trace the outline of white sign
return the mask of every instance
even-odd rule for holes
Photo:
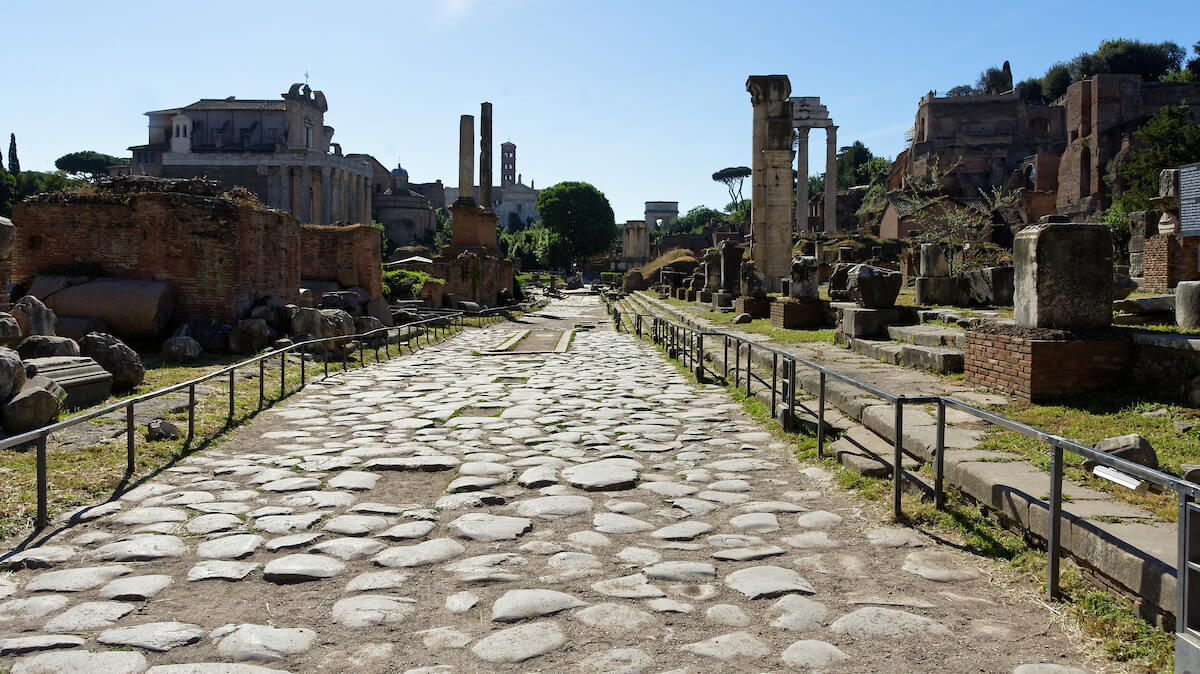
[[[1200,236],[1200,163],[1194,163],[1180,167],[1180,234],[1184,236]]]

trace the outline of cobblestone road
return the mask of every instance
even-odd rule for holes
[[[692,384],[647,344],[606,330],[602,307],[593,297],[557,301],[522,328],[558,329],[585,322],[599,327],[576,334],[567,353],[482,354],[511,336],[514,325],[471,331],[435,348],[313,385],[237,431],[218,447],[193,456],[112,502],[92,508],[44,545],[9,559],[27,565],[0,581],[0,665],[19,672],[465,672],[488,671],[601,672],[828,671],[1073,672],[1082,657],[1045,609],[991,582],[986,563],[906,529],[887,526],[832,485],[825,469],[800,466],[719,387]]]

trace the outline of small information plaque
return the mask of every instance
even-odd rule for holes
[[[1200,236],[1200,163],[1194,163],[1180,167],[1180,234],[1184,236]]]

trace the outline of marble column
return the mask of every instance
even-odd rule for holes
[[[470,115],[461,115],[460,120],[459,171],[458,182],[459,192],[458,201],[474,203],[473,147],[474,143],[474,117]]]
[[[330,203],[332,191],[331,180],[331,168],[324,165],[321,169],[321,200],[320,215],[321,219],[319,224],[326,225],[331,223],[330,214],[331,216]]]
[[[836,136],[837,126],[832,125],[826,128],[827,135],[826,178],[824,195],[825,213],[824,231],[828,234],[836,233],[837,229],[837,213],[836,209],[837,187],[837,140]]]
[[[752,166],[751,259],[766,279],[768,291],[780,291],[782,277],[789,274],[792,233],[791,204],[792,192],[791,176],[793,155],[791,150],[792,130],[791,106],[788,97],[791,91],[789,78],[783,75],[749,77],[746,86],[752,98],[753,109]]]
[[[307,165],[299,167],[301,174],[300,210],[298,217],[301,223],[313,223],[312,208],[313,204],[311,182],[311,169]]]
[[[479,176],[480,198],[480,206],[485,209],[491,210],[493,206],[492,191],[492,104],[484,101],[481,105],[480,128],[480,167]]]
[[[285,211],[291,212],[292,208],[292,200],[290,175],[291,167],[285,164],[279,167],[279,180],[280,184],[279,191],[279,199],[278,208]]]
[[[798,135],[796,192],[795,223],[795,232],[799,234],[807,233],[808,227],[808,143],[810,128],[806,127],[797,128]]]

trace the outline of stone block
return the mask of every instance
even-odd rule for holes
[[[1095,445],[1095,449],[1149,468],[1158,469],[1159,465],[1156,453],[1149,440],[1138,434],[1127,434],[1127,435],[1105,438]],[[1084,470],[1090,472],[1099,464],[1091,460],[1085,460],[1084,465]]]
[[[772,303],[770,309],[770,320],[772,326],[786,329],[801,329],[808,330],[821,328],[828,324],[829,303],[817,300],[801,301],[786,298]]]
[[[949,267],[944,250],[939,244],[921,244],[920,250],[919,277],[947,277],[950,273]]]
[[[9,434],[18,434],[39,428],[49,423],[57,414],[67,396],[63,388],[51,380],[44,377],[36,376],[26,381],[18,393],[0,407],[0,423]]]
[[[87,335],[79,342],[80,353],[95,360],[100,366],[113,375],[113,388],[118,391],[128,391],[143,382],[145,375],[145,370],[139,354],[123,342],[110,334],[93,332]]]
[[[915,279],[915,292],[917,304],[924,306],[944,305],[949,306],[965,306],[969,298],[971,285],[965,277],[926,277],[922,276]]]
[[[0,346],[13,346],[19,343],[23,338],[20,326],[17,320],[10,314],[0,312]]]
[[[168,328],[176,306],[175,296],[170,283],[161,281],[108,278],[98,278],[85,283],[70,286],[46,298],[46,305],[58,315],[102,320],[117,336],[131,340],[157,340],[168,334]]]
[[[792,258],[791,267],[791,274],[787,290],[785,294],[793,298],[801,300],[815,300],[819,298],[819,264],[816,257],[798,255]]]
[[[274,335],[264,319],[243,319],[233,328],[229,338],[230,349],[235,353],[242,354],[252,354],[262,350],[274,340]]]
[[[1014,244],[1015,280],[1015,321],[1019,326],[1071,330],[1085,330],[1103,328],[1112,324],[1112,248],[1111,233],[1105,225],[1082,223],[1048,223],[1027,227],[1017,234]]]
[[[762,298],[742,296],[737,298],[734,303],[734,311],[738,314],[744,313],[748,314],[753,318],[769,318],[772,301],[767,298]]]
[[[853,299],[848,289],[849,283],[848,279],[850,271],[858,265],[843,263],[838,263],[832,267],[828,279],[828,289],[831,300],[841,300],[848,301]]]
[[[862,307],[874,309],[884,309],[894,306],[904,278],[899,272],[863,264],[858,265],[849,271],[847,279],[849,292],[853,295],[853,299]]]
[[[900,324],[905,325],[915,323],[916,319],[915,311],[907,308],[873,309],[869,308],[856,307],[844,309],[841,314],[841,332],[850,337],[867,337],[886,336],[886,326]]]
[[[21,389],[26,379],[25,369],[19,355],[11,349],[0,347],[0,401],[6,400]]]
[[[31,358],[24,361],[27,369],[35,372],[36,376],[53,382],[64,391],[63,406],[70,409],[89,407],[105,400],[111,395],[114,377],[90,357],[66,357]]]
[[[1126,299],[1133,292],[1138,289],[1137,283],[1133,281],[1131,277],[1124,274],[1113,272],[1113,294],[1112,299],[1114,302]]]
[[[942,347],[933,347],[907,344],[902,347],[901,356],[901,362],[905,367],[928,370],[943,374],[963,372],[964,367],[964,357],[963,352],[957,349]]]
[[[1175,316],[1177,324],[1184,329],[1193,330],[1200,329],[1200,281],[1185,281],[1178,284],[1176,288],[1175,299]]]
[[[1144,252],[1130,252],[1130,256],[1129,275],[1134,278],[1140,278],[1144,276]]]
[[[36,334],[25,338],[17,347],[17,350],[23,360],[57,356],[80,356],[79,345],[71,338]]]
[[[990,267],[982,269],[969,271],[965,275],[968,288],[969,302],[976,305],[991,306],[1008,306],[1013,304],[1014,284],[1014,267]]]
[[[163,359],[168,362],[191,362],[197,359],[202,353],[203,349],[199,342],[189,335],[177,335],[165,341],[161,349]]]
[[[19,325],[22,336],[41,335],[53,336],[57,334],[55,329],[57,320],[55,312],[47,307],[43,302],[33,295],[26,295],[15,302],[12,306],[10,312]]]
[[[731,293],[722,291],[712,293],[712,304],[715,309],[729,309],[733,307],[734,295]]]

